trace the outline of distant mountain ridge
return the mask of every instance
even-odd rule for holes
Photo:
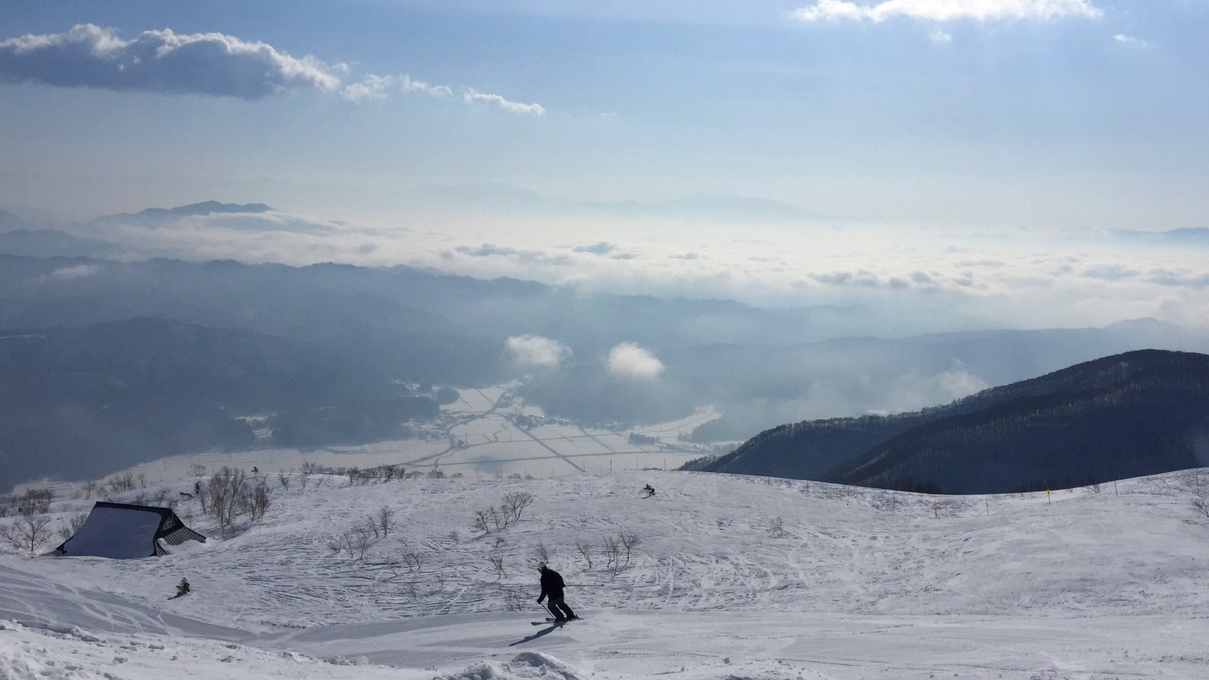
[[[0,208],[0,232],[26,228],[30,225],[26,221],[18,216],[4,210]]]
[[[901,415],[811,421],[782,426],[759,434],[728,455],[696,468],[707,471],[814,479],[842,484],[945,493],[999,493],[1092,484],[1122,478],[1161,473],[1209,464],[1209,355],[1157,350],[1140,350],[1080,364],[1034,379],[992,388],[945,406]]]
[[[264,203],[241,204],[230,204],[211,200],[198,203],[170,208],[148,208],[133,214],[123,213],[108,217],[113,218],[133,218],[139,221],[156,221],[168,219],[178,219],[182,217],[207,215],[215,213],[246,213],[257,214],[270,211],[270,207]]]

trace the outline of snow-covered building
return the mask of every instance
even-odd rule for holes
[[[52,553],[59,556],[94,556],[115,559],[132,559],[163,555],[169,552],[169,547],[179,545],[187,541],[205,542],[206,538],[186,526],[170,508],[103,502],[96,502],[85,522],[77,532]]]

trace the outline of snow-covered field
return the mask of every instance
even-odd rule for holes
[[[166,557],[135,561],[0,556],[0,678],[186,677],[443,678],[755,678],[1209,678],[1209,519],[1194,510],[1195,471],[1070,491],[990,497],[931,497],[771,479],[654,471],[619,471],[534,479],[415,479],[348,487],[342,477],[295,478],[286,492],[273,476],[273,504],[263,522],[235,527],[225,540],[193,500],[181,502],[176,511],[212,541]],[[559,629],[539,624],[535,567],[543,550],[568,583],[568,601],[584,619]],[[476,514],[518,491],[534,496],[519,522],[485,535],[472,529]],[[328,546],[386,506],[398,524],[354,554]],[[631,541],[630,558],[610,565],[606,542]],[[60,517],[92,504],[75,499],[53,504]],[[190,596],[168,600],[182,576],[194,585]],[[647,500],[638,491],[648,482],[658,493]]]

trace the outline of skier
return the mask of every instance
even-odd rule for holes
[[[540,573],[541,594],[537,600],[540,604],[548,596],[550,600],[548,608],[553,615],[555,623],[561,623],[578,618],[575,614],[565,603],[563,590],[565,586],[563,579],[559,573],[547,567],[546,563],[540,563],[538,568]]]

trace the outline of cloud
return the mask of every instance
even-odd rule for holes
[[[947,370],[934,374],[922,374],[917,370],[910,371],[900,376],[889,385],[889,393],[881,407],[876,412],[885,414],[906,412],[950,402],[982,391],[989,387],[988,383],[979,376],[969,371],[963,362],[954,358]]]
[[[815,273],[809,274],[809,278],[819,283],[830,286],[842,286],[853,285],[874,288],[882,285],[877,275],[862,269],[855,272],[838,271],[819,274]]]
[[[617,249],[615,245],[605,241],[601,241],[594,244],[583,246],[578,246],[573,249],[573,252],[580,253],[587,253],[604,256],[610,253]]]
[[[934,27],[929,34],[929,38],[932,42],[939,43],[950,43],[952,40],[952,36],[944,31],[937,27]]]
[[[1106,281],[1117,281],[1139,276],[1141,272],[1119,264],[1111,264],[1102,266],[1089,268],[1082,273],[1084,277]]]
[[[514,259],[525,264],[542,264],[565,265],[571,264],[571,260],[568,256],[562,255],[551,256],[539,250],[521,249],[499,246],[488,242],[476,247],[466,246],[458,246],[453,250],[458,254],[470,257],[479,258],[500,257]]]
[[[506,347],[511,354],[514,362],[522,366],[540,368],[557,368],[563,361],[571,356],[572,352],[568,346],[556,340],[530,334],[509,337],[506,342]]]
[[[449,97],[453,95],[451,88],[443,85],[430,85],[426,82],[412,79],[407,75],[397,76],[382,76],[369,74],[360,82],[349,85],[341,91],[341,95],[345,100],[357,103],[374,100],[385,99],[391,90],[396,90],[407,93],[427,94],[439,97]]]
[[[1094,6],[1090,0],[887,0],[871,5],[861,4],[848,0],[816,0],[814,5],[795,10],[793,14],[797,19],[810,22],[847,20],[880,22],[895,17],[904,17],[934,21],[977,20],[982,21],[1019,19],[1046,20],[1068,17],[1098,18],[1103,12]]]
[[[579,253],[590,254],[617,260],[628,260],[635,259],[637,256],[632,253],[618,253],[616,245],[605,241],[601,241],[594,244],[574,247],[572,252]]]
[[[1126,45],[1136,47],[1144,47],[1149,46],[1147,42],[1134,37],[1123,34],[1117,34],[1112,37],[1117,42]]]
[[[431,85],[427,82],[411,79],[408,75],[398,76],[382,76],[369,74],[360,82],[348,85],[340,93],[345,100],[358,104],[368,101],[386,99],[392,91],[417,94],[426,94],[437,97],[448,98],[453,96],[453,89],[445,85]],[[468,104],[484,104],[498,107],[510,112],[540,116],[544,116],[545,110],[540,104],[523,104],[510,101],[499,95],[479,93],[472,88],[466,88],[462,99]]]
[[[56,269],[51,272],[51,277],[56,279],[65,280],[69,280],[94,276],[100,272],[100,266],[93,264],[83,264],[74,266]]]
[[[626,342],[617,345],[610,352],[608,358],[609,372],[618,377],[629,380],[652,380],[660,376],[665,370],[664,364],[650,352],[633,343]]]
[[[295,89],[336,90],[341,82],[330,66],[311,57],[295,58],[262,42],[250,42],[220,33],[178,34],[169,29],[145,31],[131,40],[120,39],[115,30],[81,23],[65,33],[20,36],[0,42],[0,80],[12,82],[31,82],[64,87],[84,87],[122,91],[143,91],[173,94],[197,94],[234,97],[253,100]]]
[[[510,101],[499,95],[480,93],[472,88],[466,88],[462,97],[467,103],[482,104],[498,107],[511,112],[540,116],[545,115],[545,109],[539,104],[524,104]]]
[[[64,87],[83,87],[113,90],[238,97],[252,101],[293,89],[310,89],[339,93],[347,102],[360,103],[387,98],[392,91],[453,98],[453,89],[445,85],[435,85],[403,75],[399,76],[369,74],[342,89],[339,74],[349,70],[343,64],[329,65],[310,56],[296,58],[265,43],[248,41],[220,33],[177,34],[170,29],[145,31],[129,41],[119,37],[115,29],[80,23],[65,33],[25,35],[0,41],[0,82],[29,82]],[[466,87],[462,99],[469,104],[483,104],[526,115],[543,116],[546,110],[539,104],[523,104]]]
[[[391,86],[394,80],[392,76],[379,76],[370,74],[366,76],[362,82],[349,85],[342,90],[341,95],[345,100],[356,103],[387,98],[387,91]]]

